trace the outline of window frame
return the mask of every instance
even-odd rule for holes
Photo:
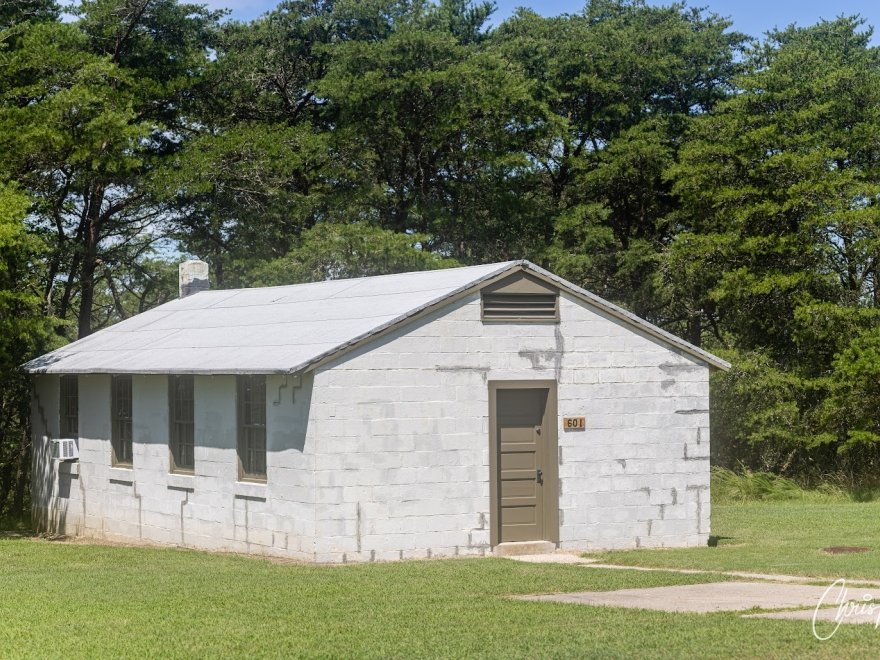
[[[132,376],[128,374],[111,375],[111,467],[133,468],[133,389]],[[127,388],[127,409],[128,417],[120,416],[120,404],[125,402],[120,400],[123,387]]]
[[[61,437],[79,440],[79,399],[78,376],[74,374],[63,374],[59,380],[59,428]]]
[[[267,479],[267,461],[266,376],[261,374],[258,375],[239,375],[236,379],[236,413],[238,481],[265,483]],[[261,401],[254,401],[254,387],[256,383],[257,391],[261,396]],[[256,411],[260,411],[255,422],[252,415]],[[258,465],[253,465],[252,460]],[[257,468],[262,467],[262,472]]]
[[[195,440],[194,409],[195,403],[194,376],[186,374],[171,374],[168,379],[169,440],[169,472],[179,474],[195,474]],[[178,385],[182,382],[189,383],[186,387],[188,398],[179,399],[177,395],[180,391]],[[191,458],[190,462],[186,462],[185,458]],[[182,406],[189,410],[181,410]],[[183,429],[187,430],[181,435]]]

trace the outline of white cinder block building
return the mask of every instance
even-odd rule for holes
[[[334,562],[483,554],[520,548],[524,542],[573,550],[707,544],[709,532],[709,370],[730,367],[726,362],[525,261],[271,288],[205,291],[206,272],[182,278],[182,297],[27,363],[33,375],[33,500],[37,528],[72,535],[143,541]]]

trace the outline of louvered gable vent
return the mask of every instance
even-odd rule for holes
[[[482,290],[482,321],[535,322],[555,323],[559,321],[558,298],[558,289],[524,273],[518,273],[486,287]]]

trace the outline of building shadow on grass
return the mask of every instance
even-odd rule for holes
[[[734,537],[724,536],[719,536],[711,535],[708,540],[708,547],[717,547],[719,544],[719,542],[733,540]]]
[[[9,521],[0,521],[0,539],[21,538],[28,538],[35,537],[36,533],[31,529],[29,525],[19,525]]]
[[[8,516],[0,516],[0,539],[4,538],[31,537],[36,536],[30,517],[12,517]]]

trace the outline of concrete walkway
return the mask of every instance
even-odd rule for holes
[[[574,564],[597,569],[669,572],[689,575],[706,574],[736,578],[732,581],[611,591],[546,594],[517,597],[524,600],[644,609],[672,612],[702,613],[747,611],[756,609],[771,610],[788,610],[746,614],[744,618],[765,618],[871,624],[877,627],[880,620],[880,602],[880,582],[853,580],[833,582],[825,578],[732,571],[639,567],[603,563],[571,553],[555,552],[541,555],[521,555],[509,559],[534,563],[551,563]]]
[[[828,587],[757,582],[720,582],[690,585],[629,589],[601,592],[586,592],[525,596],[525,600],[545,601],[655,610],[670,612],[702,613],[744,611],[757,608],[766,610],[811,607],[810,614],[824,597],[829,605],[835,604],[834,594],[827,594]],[[868,589],[848,589],[847,598],[859,600],[866,596],[870,599],[872,595]]]
[[[748,580],[757,580],[780,583],[811,584],[830,582],[830,579],[817,577],[733,571],[724,571],[700,569],[681,569],[662,567],[648,567],[607,564],[589,561],[586,565],[591,568],[615,570],[629,570],[651,572],[663,572],[693,575],[701,574],[716,575]],[[868,580],[853,579],[847,580],[847,584],[869,587],[880,588],[880,582]]]
[[[744,615],[743,618],[756,619],[775,619],[822,622],[856,624],[870,624],[880,628],[880,604],[856,608],[845,606],[841,609],[840,607],[826,608],[817,610],[814,608]],[[823,634],[828,634],[826,629]]]
[[[597,561],[596,559],[586,558],[574,553],[560,552],[554,552],[543,554],[530,554],[511,556],[507,557],[508,559],[530,563],[540,563],[575,564],[586,565],[591,564]]]
[[[597,559],[566,552],[555,552],[546,554],[514,556],[508,557],[508,559],[533,563],[553,563],[582,565],[588,568],[610,570],[624,570],[646,572],[661,572],[691,575],[716,575],[736,578],[742,580],[755,580],[781,583],[804,584],[813,584],[830,582],[829,578],[736,571],[724,571],[705,569],[684,569],[664,567],[648,567],[600,563]],[[880,582],[876,581],[860,579],[847,579],[847,584],[856,586],[873,587],[880,590]]]

